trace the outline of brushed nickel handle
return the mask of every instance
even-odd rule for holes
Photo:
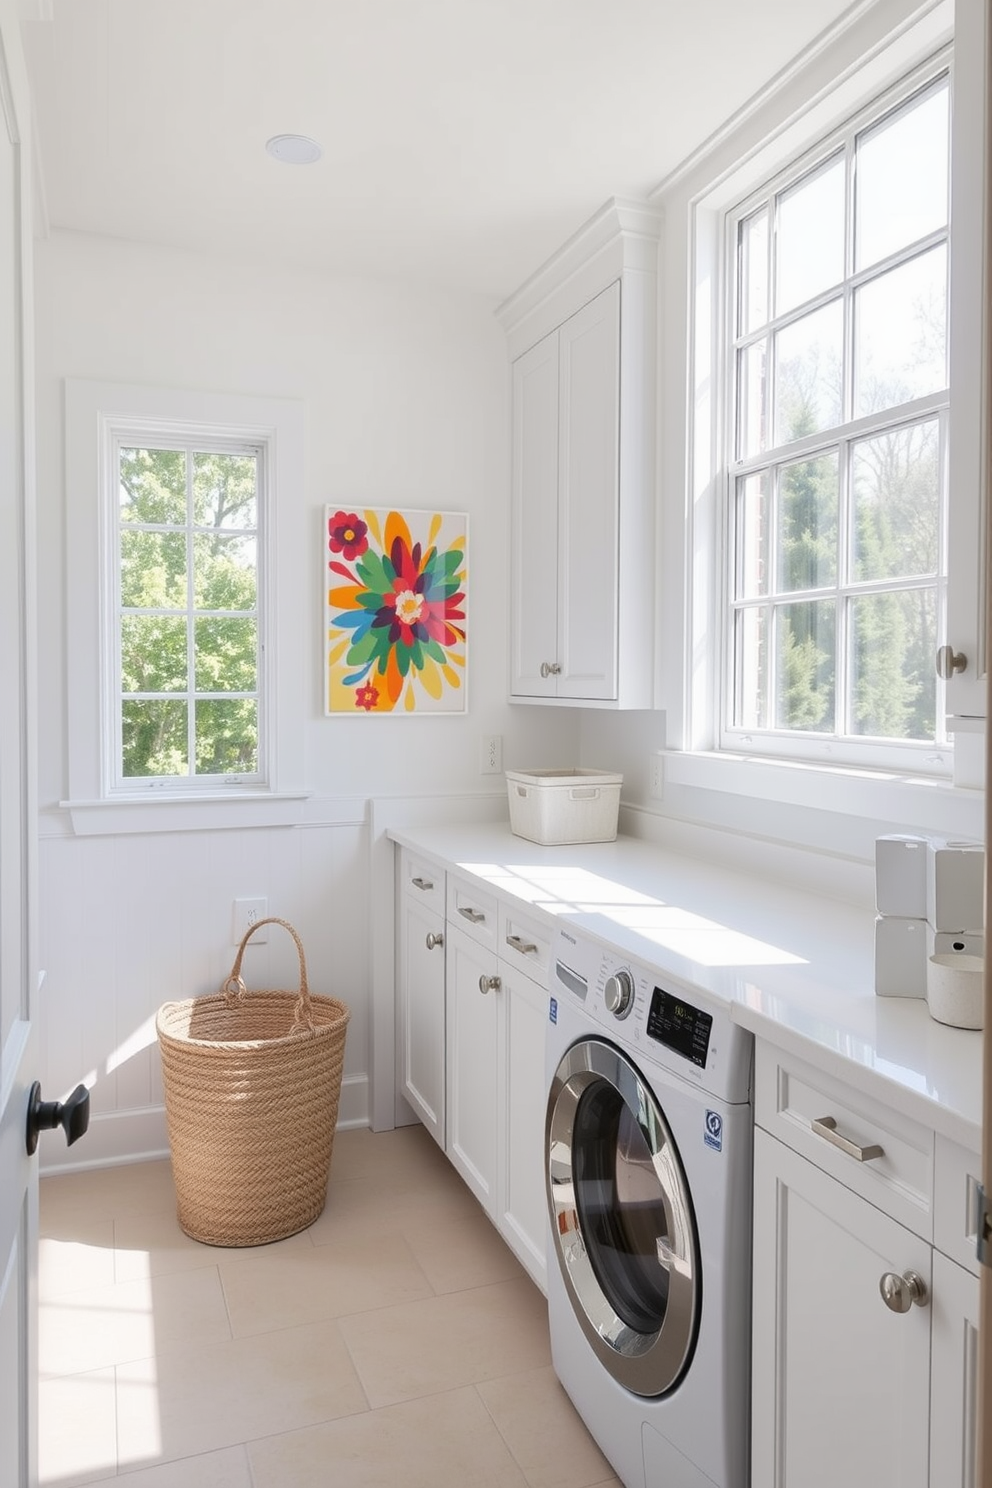
[[[458,912],[472,923],[475,924],[485,921],[486,917],[485,913],[472,907],[465,907],[459,906]]]
[[[892,1272],[885,1272],[880,1279],[879,1286],[880,1293],[886,1306],[894,1312],[902,1314],[908,1312],[913,1304],[923,1307],[929,1303],[929,1293],[925,1282],[919,1274],[908,1269],[903,1275]]]
[[[559,675],[561,671],[561,667],[559,663],[555,662],[545,662],[541,663],[540,674],[542,678],[546,679],[550,677]]]
[[[429,891],[433,890],[434,886],[433,882],[426,880],[421,877],[413,877],[412,884],[421,891]]]
[[[426,949],[431,950],[444,946],[444,937],[442,933],[429,932],[426,937]]]
[[[516,935],[506,935],[506,943],[514,949],[522,954],[535,954],[539,951],[536,944],[524,941],[523,937]]]
[[[499,990],[501,983],[500,977],[496,975],[490,976],[484,974],[479,977],[479,991],[484,995],[491,991]]]
[[[859,1162],[874,1160],[884,1155],[884,1150],[879,1144],[860,1145],[841,1135],[836,1129],[836,1120],[829,1115],[811,1121],[812,1131]]]
[[[954,651],[951,645],[946,644],[937,649],[935,660],[937,675],[943,680],[949,680],[957,671],[964,671],[967,666],[967,656],[963,653]]]

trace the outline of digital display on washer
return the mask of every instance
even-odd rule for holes
[[[711,1015],[695,1007],[682,998],[667,992],[656,986],[653,992],[647,1026],[648,1035],[700,1067],[705,1068],[713,1019]]]

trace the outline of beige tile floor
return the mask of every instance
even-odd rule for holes
[[[252,1249],[214,1249],[189,1240],[178,1228],[170,1166],[166,1161],[49,1177],[41,1180],[39,1473],[43,1488],[107,1483],[125,1474],[129,1488],[596,1488],[620,1487],[552,1374],[544,1299],[423,1127],[388,1132],[344,1131],[336,1137],[326,1210],[309,1230],[276,1244]]]

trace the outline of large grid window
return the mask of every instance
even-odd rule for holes
[[[751,197],[727,219],[733,277],[730,373],[728,643],[723,742],[737,748],[743,735],[771,752],[794,753],[797,742],[932,747],[944,737],[934,660],[945,587],[949,162],[949,77],[945,70],[908,93],[888,97]]]
[[[118,679],[115,725],[118,784],[253,782],[260,778],[259,506],[264,464],[262,449],[209,441],[145,440],[130,431],[115,440],[116,506],[114,536],[116,578],[115,675]]]

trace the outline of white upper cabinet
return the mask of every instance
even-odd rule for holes
[[[611,202],[559,256],[500,309],[512,360],[511,644],[510,693],[513,700],[614,707],[650,707],[653,701],[654,427],[658,216],[643,205]]]
[[[603,619],[617,613],[620,284],[616,282],[514,363],[514,413],[512,543],[512,694],[542,698],[614,700],[617,695],[617,626]]]

